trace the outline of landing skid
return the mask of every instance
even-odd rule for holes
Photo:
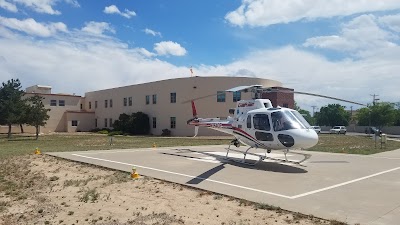
[[[303,159],[299,161],[295,161],[289,160],[287,158],[287,154],[289,151],[288,149],[284,150],[285,159],[281,159],[269,157],[265,154],[266,155],[262,155],[251,153],[248,151],[254,147],[249,147],[245,152],[230,148],[233,143],[236,147],[240,147],[237,144],[237,140],[233,140],[229,146],[230,147],[226,148],[227,152],[225,158],[225,159],[233,161],[239,163],[247,165],[254,166],[260,162],[266,159],[282,163],[286,163],[298,165],[303,166],[301,163],[307,160],[311,157],[311,154],[308,154],[296,152],[291,152],[291,154],[293,154],[300,155],[304,157]],[[230,151],[238,152],[243,154],[243,159],[239,160],[228,157],[228,155]],[[254,163],[250,163],[246,161],[246,155],[250,155],[255,156],[260,158]],[[270,150],[268,150],[268,153],[270,153]]]

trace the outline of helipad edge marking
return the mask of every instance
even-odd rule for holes
[[[292,197],[275,193],[256,189],[238,185],[228,183],[210,179],[203,178],[195,176],[184,174],[168,171],[149,167],[137,165],[138,164],[132,164],[126,163],[110,160],[98,158],[76,154],[71,154],[71,155],[90,159],[108,162],[125,165],[139,167],[137,168],[141,168],[167,173],[182,176],[192,178],[194,178],[206,181],[225,185],[233,187],[235,187],[243,189],[262,193],[272,195],[289,199],[293,198]]]
[[[338,184],[327,187],[320,189],[308,192],[290,197],[290,199],[295,199],[309,195],[321,192],[335,188],[347,185],[353,183],[370,178],[394,171],[400,169],[400,167],[397,167],[395,168],[377,173],[352,180]]]

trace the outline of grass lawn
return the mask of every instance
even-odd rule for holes
[[[394,141],[388,140],[385,147],[381,148],[380,139],[377,140],[375,149],[375,142],[372,137],[364,136],[352,136],[348,135],[328,134],[319,134],[319,141],[317,145],[309,149],[309,151],[332,152],[337,153],[360,154],[366,155],[371,154],[398,149],[400,149],[400,141]]]
[[[41,136],[36,141],[34,137],[22,136],[15,133],[9,141],[6,135],[0,133],[0,158],[7,158],[7,157],[34,153],[36,146],[43,152],[77,151],[94,150],[124,149],[129,148],[151,148],[154,144],[158,147],[181,146],[210,145],[229,144],[230,139],[222,138],[214,138],[216,139],[181,137],[183,138],[171,137],[165,137],[131,136],[113,136],[113,145],[110,145],[110,136],[95,134],[58,134]]]
[[[133,136],[113,136],[113,145],[110,145],[110,137],[106,135],[90,134],[59,134],[40,136],[38,141],[33,137],[17,135],[13,135],[12,139],[8,140],[6,135],[0,134],[0,159],[25,154],[32,154],[37,146],[43,152],[66,151],[73,151],[96,150],[136,148],[152,148],[154,143],[158,147],[181,146],[210,145],[225,145],[229,144],[229,138],[210,138],[204,137],[200,138],[180,137],[155,137]],[[308,150],[315,151],[356,154],[372,154],[380,152],[392,150],[400,148],[400,142],[392,141],[388,141],[385,148],[380,148],[379,139],[375,149],[375,143],[371,137],[327,134],[320,134],[319,144]]]

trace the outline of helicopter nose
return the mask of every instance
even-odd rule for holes
[[[316,132],[314,130],[310,129],[299,129],[297,130],[293,130],[293,133],[289,134],[293,137],[294,141],[294,145],[293,148],[300,148],[305,149],[310,148],[314,146],[318,143],[318,136]]]

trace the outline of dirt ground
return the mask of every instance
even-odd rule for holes
[[[336,221],[327,221],[311,216],[288,212],[265,204],[258,204],[230,197],[203,191],[176,184],[147,177],[142,177],[136,180],[129,178],[131,174],[63,160],[43,155],[28,155],[0,161],[0,224],[8,225],[21,224],[64,224],[68,225],[93,224],[99,225],[158,224],[288,224],[343,224]]]

